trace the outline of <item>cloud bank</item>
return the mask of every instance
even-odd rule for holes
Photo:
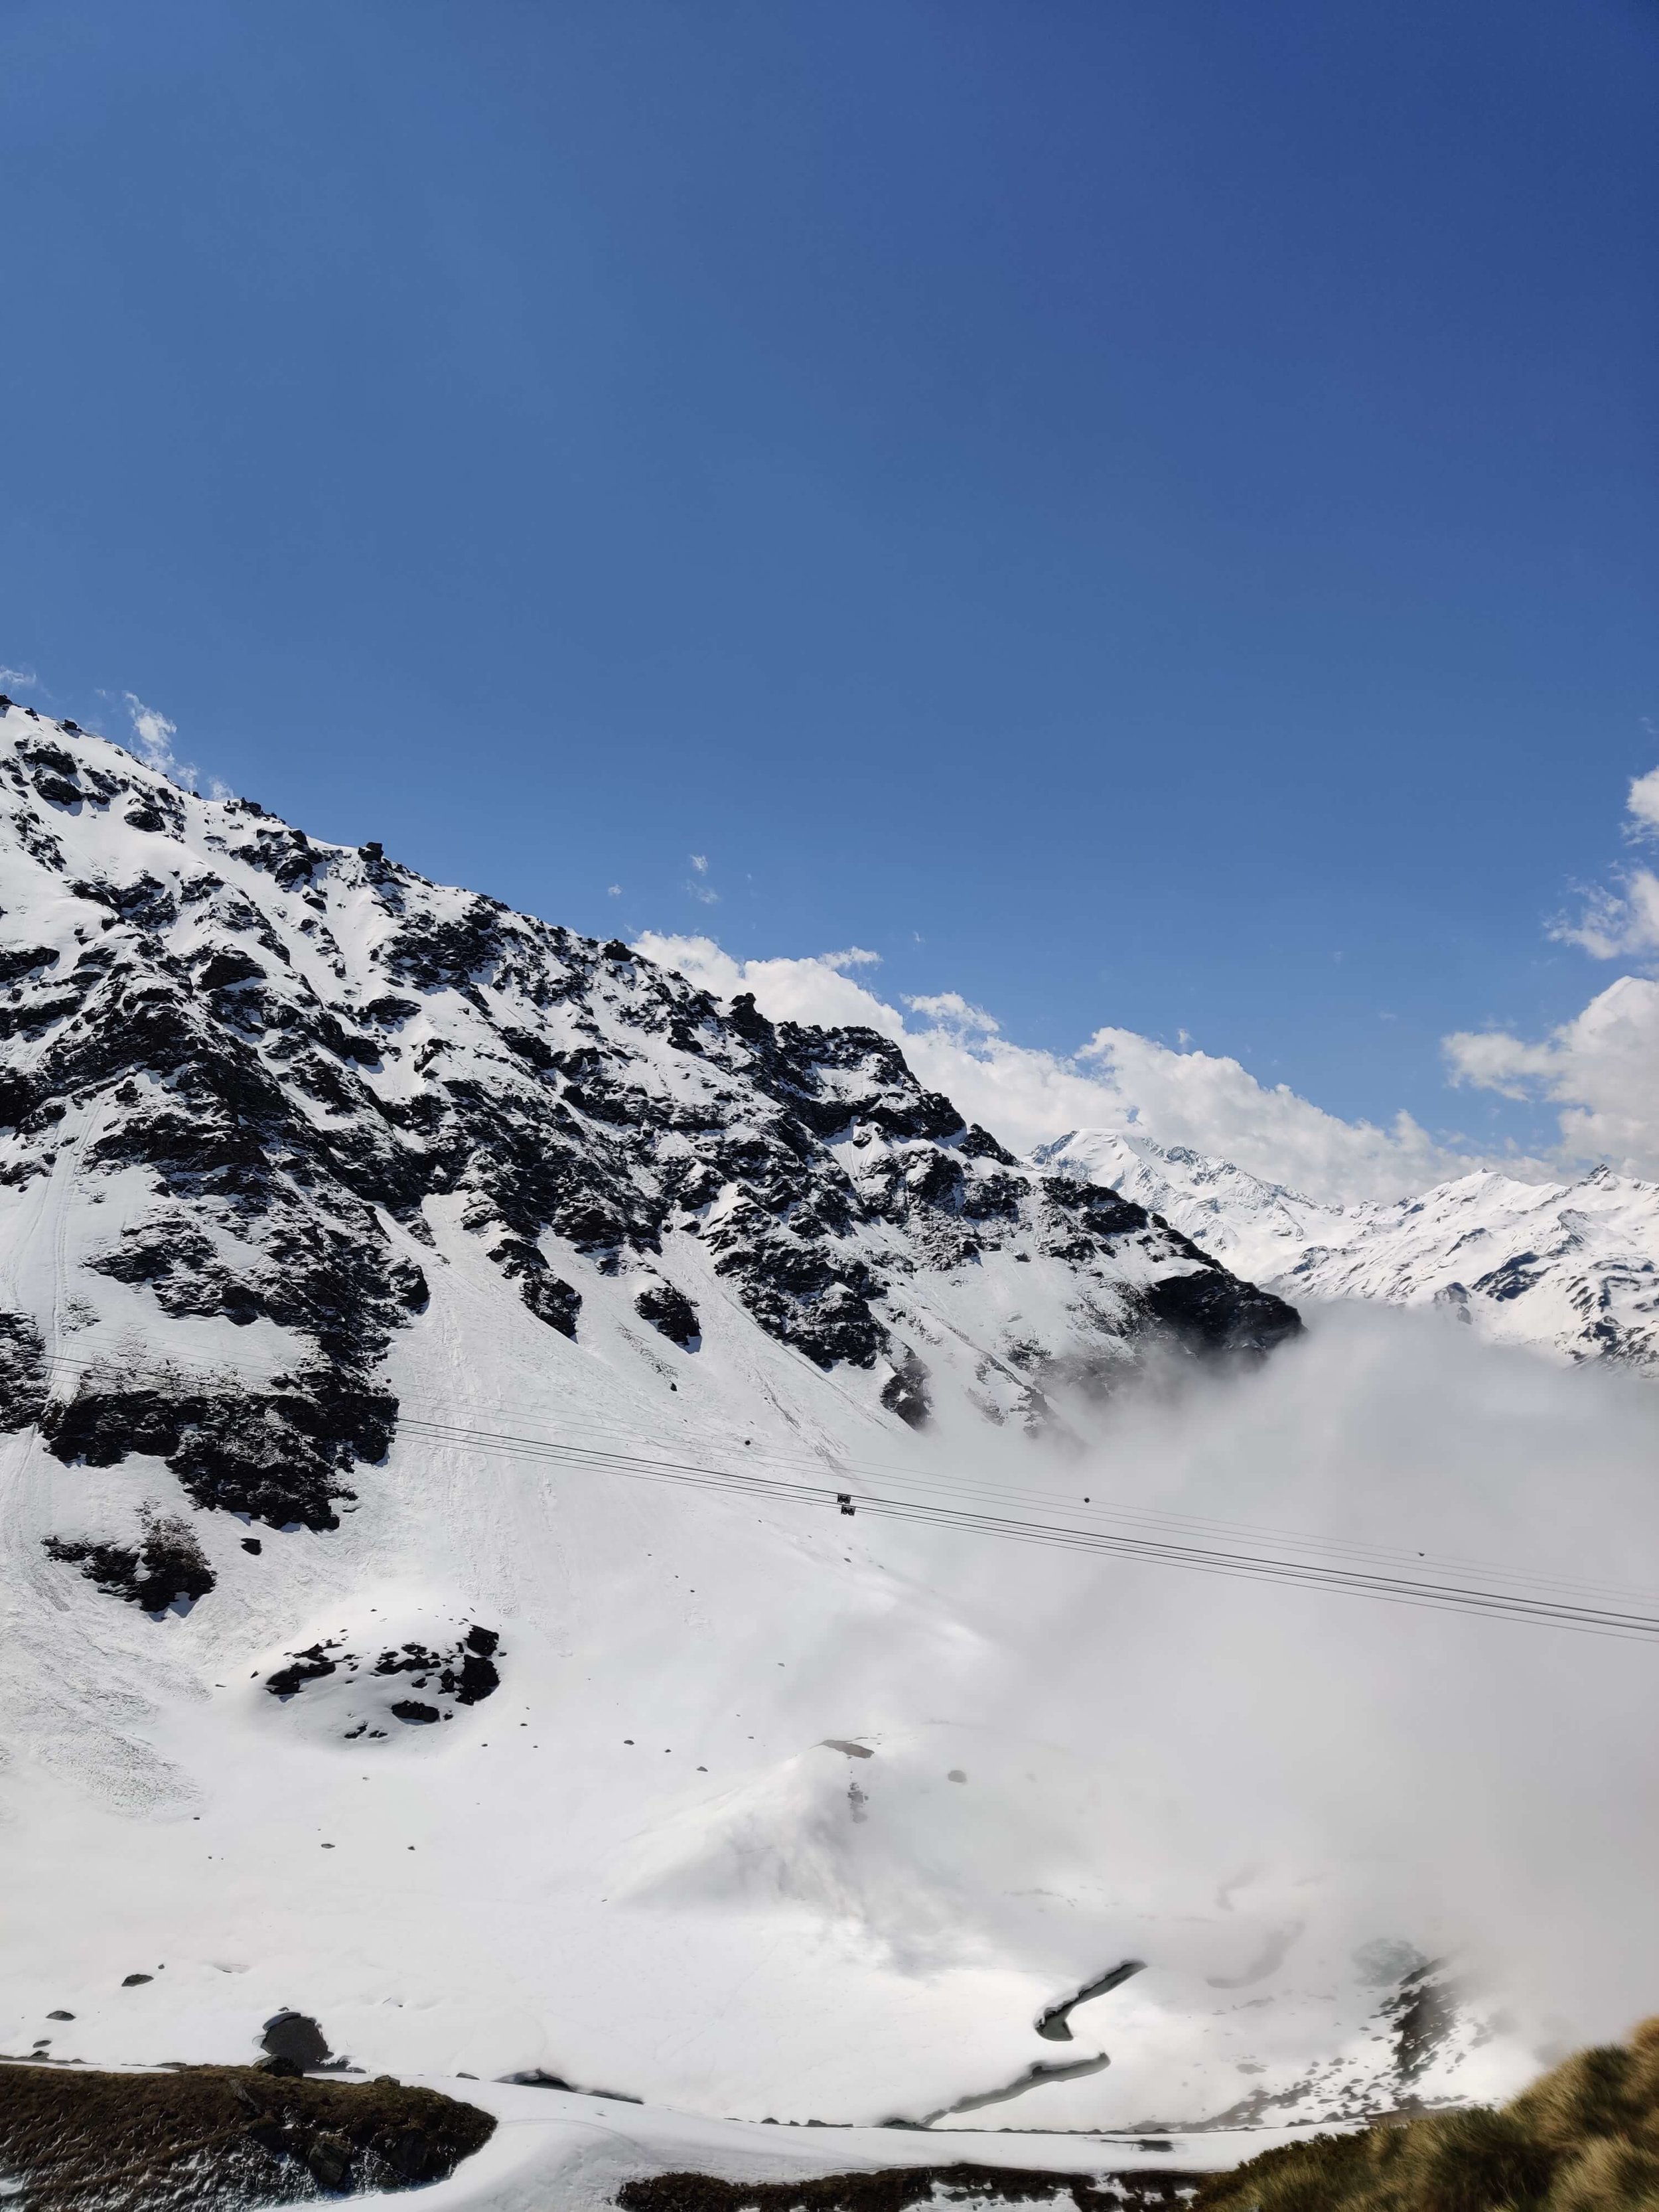
[[[1280,1085],[1263,1086],[1235,1059],[1167,1047],[1127,1030],[1103,1027],[1069,1056],[1021,1047],[1006,1037],[993,1018],[952,992],[891,1005],[848,971],[876,965],[878,956],[857,947],[812,958],[738,961],[708,938],[646,934],[638,941],[643,952],[723,1000],[748,990],[771,1019],[871,1027],[900,1042],[920,1078],[1020,1152],[1081,1127],[1138,1127],[1158,1142],[1225,1156],[1253,1173],[1328,1201],[1394,1198],[1468,1170],[1474,1161],[1438,1144],[1404,1111],[1388,1127],[1343,1121]]]

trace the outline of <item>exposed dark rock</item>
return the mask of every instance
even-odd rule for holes
[[[0,1431],[15,1431],[38,1420],[46,1402],[46,1387],[44,1346],[39,1328],[30,1316],[0,1309]]]
[[[192,1601],[210,1594],[216,1580],[199,1543],[188,1523],[177,1516],[148,1515],[144,1535],[137,1549],[87,1540],[64,1540],[52,1534],[44,1540],[45,1548],[54,1560],[81,1566],[82,1575],[103,1591],[137,1605],[147,1612],[160,1613],[177,1601]]]
[[[72,1397],[49,1404],[39,1423],[48,1449],[65,1464],[114,1465],[135,1451],[163,1458],[196,1504],[240,1512],[277,1528],[296,1523],[319,1529],[337,1526],[335,1501],[356,1497],[343,1478],[356,1461],[383,1459],[392,1438],[397,1401],[343,1370],[319,1366],[275,1379],[270,1389],[255,1389],[236,1380],[204,1383],[159,1370],[146,1380],[98,1369],[82,1376]]]
[[[1144,1309],[1158,1321],[1169,1336],[1190,1352],[1260,1354],[1300,1332],[1303,1325],[1296,1310],[1277,1297],[1237,1280],[1211,1263],[1200,1273],[1165,1278],[1140,1292]]]
[[[882,1404],[915,1430],[926,1427],[933,1410],[927,1390],[927,1369],[915,1352],[904,1347],[900,1352],[896,1370],[880,1392]]]
[[[10,985],[23,976],[37,974],[58,963],[60,956],[57,951],[48,947],[26,947],[0,949],[0,986]]]
[[[383,1652],[375,1662],[374,1672],[380,1676],[405,1673],[417,1676],[417,1687],[430,1682],[464,1706],[483,1701],[499,1686],[500,1675],[493,1658],[499,1647],[499,1633],[474,1625],[453,1650],[441,1654],[408,1642],[398,1650]]]
[[[544,1270],[526,1275],[520,1286],[523,1303],[543,1322],[569,1339],[575,1339],[577,1318],[582,1304],[581,1296],[568,1283]]]
[[[299,1692],[307,1683],[331,1676],[337,1671],[339,1662],[327,1656],[328,1650],[337,1647],[332,1639],[328,1644],[319,1643],[290,1655],[291,1663],[268,1676],[264,1686],[269,1693],[286,1700]]]
[[[301,1693],[311,1683],[337,1675],[354,1680],[379,1678],[392,1684],[401,1676],[410,1677],[410,1686],[447,1700],[451,1705],[469,1706],[485,1701],[500,1686],[499,1632],[473,1623],[454,1644],[438,1650],[412,1639],[374,1655],[346,1649],[344,1636],[328,1638],[288,1655],[289,1663],[265,1678],[265,1691],[284,1701]],[[410,1700],[392,1705],[390,1710],[397,1717],[418,1723],[444,1717],[439,1705]]]
[[[686,1349],[700,1340],[700,1324],[695,1305],[672,1285],[655,1281],[641,1291],[635,1300],[635,1310],[674,1343]]]
[[[315,2019],[294,2010],[285,2008],[264,2022],[259,2045],[269,2056],[289,2060],[302,2070],[324,2065],[331,2056],[326,2039]]]

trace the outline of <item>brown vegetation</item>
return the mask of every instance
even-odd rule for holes
[[[442,2179],[494,2132],[494,2118],[465,2104],[384,2078],[362,2083],[283,2077],[255,2068],[190,2067],[155,2073],[116,2073],[19,2063],[0,2063],[0,2174],[20,2190],[17,2212],[238,2212],[376,2189],[398,2190]]]
[[[1158,2169],[1115,2174],[1104,2187],[1086,2175],[961,2164],[941,2166],[892,2167],[780,2182],[741,2183],[680,2171],[625,2182],[614,2200],[623,2212],[907,2212],[909,2207],[971,2201],[977,2205],[1048,2204],[1066,2192],[1079,2212],[1172,2212],[1191,2203],[1199,2177]]]
[[[1595,2048],[1573,2056],[1505,2106],[1436,2114],[1271,2151],[1206,2186],[1194,2212],[1659,2212],[1659,2018],[1639,2026],[1626,2045]]]

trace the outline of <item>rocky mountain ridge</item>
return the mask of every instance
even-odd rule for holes
[[[1253,1279],[1295,1300],[1360,1298],[1442,1308],[1491,1341],[1522,1345],[1574,1363],[1604,1360],[1644,1372],[1659,1372],[1659,1186],[1598,1166],[1572,1183],[1532,1183],[1484,1169],[1395,1201],[1329,1206],[1186,1148],[1161,1146],[1137,1132],[1073,1131],[1032,1155],[1038,1166],[1110,1185]]]
[[[1060,1426],[1067,1402],[1111,1389],[1149,1342],[1256,1353],[1297,1328],[1284,1303],[1255,1292],[1135,1204],[1066,1176],[1036,1174],[915,1079],[894,1044],[871,1031],[774,1025],[744,997],[726,1007],[639,956],[426,881],[380,851],[319,844],[249,801],[200,799],[100,738],[9,704],[0,717],[0,1237],[15,1259],[27,1254],[40,1188],[67,1176],[76,1190],[46,1281],[0,1312],[9,1425],[35,1423],[62,1461],[107,1466],[137,1452],[164,1460],[194,1504],[322,1528],[333,1525],[354,1467],[385,1457],[397,1416],[382,1375],[388,1342],[428,1300],[433,1202],[453,1201],[511,1296],[559,1339],[576,1341],[595,1279],[624,1279],[638,1318],[688,1357],[714,1297],[820,1370],[858,1377],[873,1419],[922,1425],[941,1389],[958,1390],[986,1419]],[[189,1318],[258,1338],[270,1364],[254,1384],[169,1364],[167,1323]],[[1000,1282],[975,1333],[930,1310],[932,1289],[998,1272]]]

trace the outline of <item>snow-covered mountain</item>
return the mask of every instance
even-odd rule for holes
[[[1090,1130],[1073,1132],[1033,1155],[1038,1166],[1113,1188],[1188,1235],[1237,1271],[1297,1301],[1358,1297],[1444,1308],[1492,1342],[1520,1344],[1575,1362],[1604,1358],[1644,1370],[1659,1370],[1659,1186],[1598,1167],[1572,1184],[1533,1183],[1482,1170],[1391,1203],[1327,1206],[1185,1148],[1161,1146],[1138,1133]]]
[[[47,1435],[65,1458],[159,1449],[200,1504],[328,1527],[354,1462],[382,1455],[396,1419],[380,1378],[388,1345],[428,1304],[437,1208],[456,1222],[493,1267],[503,1300],[580,1349],[606,1315],[632,1331],[646,1370],[670,1376],[708,1333],[763,1334],[862,1411],[872,1433],[932,1419],[941,1392],[986,1419],[1043,1425],[1125,1373],[1145,1340],[1259,1352],[1296,1328],[1295,1316],[1108,1192],[1031,1171],[915,1079],[894,1046],[867,1031],[775,1028],[744,998],[726,1010],[617,943],[601,945],[421,880],[380,853],[319,847],[248,803],[198,800],[101,742],[9,710],[1,770],[15,803],[4,825],[3,1179],[19,1298],[8,1339],[26,1413],[37,1323],[82,1371],[73,1389],[38,1384]],[[287,1375],[250,1431],[247,1400],[110,1368],[112,1346],[133,1331],[160,1357],[188,1318],[192,1351]]]
[[[972,2111],[1060,2128],[1314,2116],[1515,2077],[1532,2058],[1459,2014],[1434,1979],[1412,1905],[1358,1900],[1288,1846],[1269,1862],[1198,1820],[1170,1779],[1164,1686],[1136,1685],[1179,1583],[941,1524],[940,1515],[1041,1513],[1087,1535],[1114,1502],[1093,1484],[1103,1412],[1141,1371],[1273,1376],[1297,1315],[1066,1159],[1030,1167],[917,1083],[894,1044],[871,1031],[773,1025],[744,997],[723,1006],[641,957],[423,880],[380,852],[319,843],[244,800],[201,800],[105,741],[8,704],[0,721],[0,1722],[9,1885],[0,2047],[100,2062],[238,2058],[289,2007],[369,2069],[548,2077],[714,2115],[862,2122]],[[1208,1586],[1170,1648],[1183,1659],[1225,1623]]]

